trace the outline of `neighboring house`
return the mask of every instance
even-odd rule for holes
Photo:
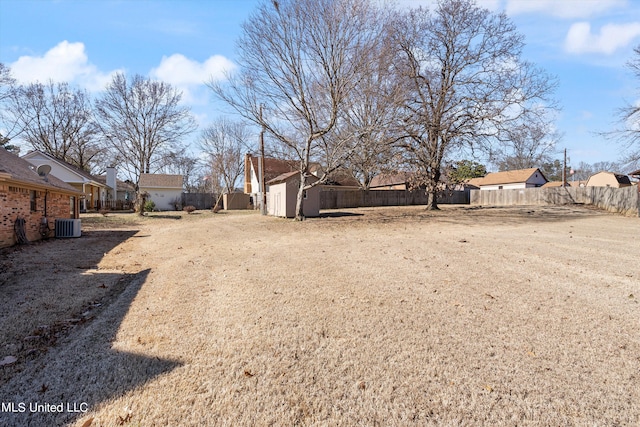
[[[268,189],[267,212],[270,215],[289,218],[295,217],[296,210],[297,196],[300,184],[300,173],[297,171],[293,171],[282,174],[267,182]],[[305,191],[303,206],[303,212],[305,217],[314,217],[319,216],[320,202],[320,186],[317,185]],[[313,176],[309,179],[313,182],[318,181],[317,177]]]
[[[174,202],[181,200],[183,189],[183,175],[156,174],[141,174],[138,186],[140,193],[149,193],[147,200],[153,201],[157,210],[175,210]]]
[[[395,173],[377,175],[370,181],[369,190],[406,190],[410,189],[410,181],[412,174],[408,172],[397,172]]]
[[[78,219],[79,201],[82,194],[74,188],[47,172],[46,166],[40,169],[41,175],[36,171],[36,167],[28,162],[0,147],[0,247],[8,247],[18,242],[16,230],[30,241],[42,239],[41,228],[44,220],[49,228],[55,225],[55,219]],[[20,227],[21,222],[18,218],[24,220],[24,227]]]
[[[472,178],[468,180],[465,184],[466,187],[470,189],[480,189],[480,184],[484,178],[485,177],[475,177],[477,178]]]
[[[482,190],[518,189],[540,187],[547,183],[547,180],[538,168],[530,168],[528,169],[507,171],[491,173],[482,178],[473,179],[473,185],[478,186]]]
[[[244,179],[244,193],[250,195],[253,204],[256,209],[259,209],[261,204],[261,194],[259,176],[259,162],[260,158],[249,154],[245,154]],[[299,170],[299,162],[265,157],[264,162],[264,181],[267,183],[282,174]]]
[[[132,203],[135,199],[136,192],[135,187],[131,181],[122,181],[116,178],[116,173],[114,168],[107,168],[107,174],[99,175],[94,177],[100,182],[106,185],[108,189],[106,199],[109,201],[116,201]]]
[[[42,165],[48,165],[52,168],[50,174],[63,181],[82,193],[84,196],[81,201],[80,206],[81,211],[96,210],[101,208],[101,201],[106,200],[108,187],[97,178],[85,171],[75,166],[40,151],[32,151],[23,156],[23,159],[35,166],[37,168]]]
[[[630,180],[627,175],[617,174],[612,172],[602,171],[589,177],[586,184],[587,187],[609,187],[618,188],[627,187],[632,185]]]
[[[339,168],[330,173],[325,183],[321,185],[321,191],[339,191],[360,190],[361,188],[360,182],[347,170],[342,168]],[[311,171],[317,177],[321,179],[324,177],[324,173],[321,169],[317,172]]]

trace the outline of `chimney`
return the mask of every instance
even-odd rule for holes
[[[244,170],[244,193],[248,194],[252,193],[251,182],[251,159],[252,157],[250,153],[246,153],[245,155]]]
[[[109,188],[110,186],[111,192],[111,199],[116,201],[117,197],[117,190],[116,171],[114,167],[107,167],[106,172],[106,183]]]

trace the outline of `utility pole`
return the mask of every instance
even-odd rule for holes
[[[566,167],[567,159],[567,151],[565,147],[564,152],[564,157],[562,175],[562,186],[565,187],[567,186]]]
[[[266,194],[265,171],[265,166],[264,162],[265,158],[264,149],[264,139],[265,127],[263,123],[260,134],[260,151],[259,168],[260,182],[261,204],[261,215],[267,215],[266,202]],[[260,107],[260,120],[262,123],[262,104]]]

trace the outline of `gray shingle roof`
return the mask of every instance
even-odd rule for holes
[[[10,177],[9,179],[42,188],[63,191],[67,193],[81,194],[79,191],[52,175],[47,175],[46,180],[36,172],[34,166],[25,160],[9,152],[5,148],[0,148],[0,173],[7,173]]]

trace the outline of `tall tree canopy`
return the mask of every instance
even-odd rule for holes
[[[541,114],[552,101],[549,97],[554,88],[554,83],[545,72],[522,59],[523,38],[505,14],[496,14],[479,7],[472,0],[441,0],[432,12],[421,8],[399,15],[394,25],[396,42],[401,54],[398,63],[398,79],[406,83],[407,95],[404,105],[404,127],[407,137],[404,144],[408,161],[416,171],[420,183],[426,186],[429,197],[428,209],[437,209],[436,195],[441,178],[442,162],[452,150],[465,146],[475,148],[500,141],[505,131],[528,116],[533,117]]]
[[[242,28],[243,32],[239,42],[239,73],[231,78],[227,85],[211,83],[212,90],[244,117],[264,128],[276,140],[299,159],[300,183],[297,199],[296,219],[303,219],[303,191],[310,187],[310,164],[314,157],[325,156],[324,164],[327,173],[340,165],[353,150],[354,138],[350,134],[346,139],[329,135],[336,127],[360,78],[367,73],[373,56],[369,52],[376,49],[384,26],[375,21],[377,11],[368,0],[275,0],[262,3]]]
[[[620,161],[625,164],[628,169],[635,169],[640,167],[640,103],[636,102],[627,102],[626,105],[618,110],[618,119],[619,127],[610,132],[606,132],[605,135],[617,139],[623,146],[625,151]],[[636,96],[640,95],[640,44],[634,50],[634,56],[627,64],[628,67],[638,80],[638,90]]]
[[[242,174],[244,170],[244,154],[247,150],[247,143],[249,136],[249,132],[247,126],[240,122],[236,122],[222,118],[218,118],[210,125],[202,131],[200,138],[200,147],[202,151],[208,155],[209,168],[211,172],[211,179],[215,181],[214,186],[218,186],[220,190],[226,193],[233,193],[238,179]]]
[[[10,68],[1,63],[0,64],[0,147],[2,147],[17,154],[20,149],[16,146],[9,143],[16,127],[16,124],[9,113],[8,105],[15,88],[16,80],[12,77]]]
[[[91,171],[96,166],[93,161],[102,151],[97,138],[97,128],[94,121],[92,104],[87,92],[80,89],[74,89],[67,83],[56,83],[50,81],[46,84],[36,83],[20,86],[14,90],[12,97],[11,108],[14,119],[20,130],[19,137],[30,145],[34,149],[42,151],[87,171]]]
[[[183,138],[195,130],[196,125],[189,108],[180,105],[181,93],[169,84],[152,80],[136,74],[130,81],[123,73],[114,75],[105,92],[96,102],[96,114],[103,137],[113,152],[115,158],[129,174],[133,182],[138,183],[141,173],[152,173],[163,166],[162,158],[166,154],[179,151]]]

